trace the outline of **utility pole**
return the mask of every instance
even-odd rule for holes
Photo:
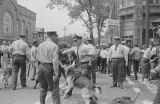
[[[145,18],[146,16],[146,23],[145,36],[145,44],[148,44],[149,43],[149,39],[150,29],[150,21],[149,16],[150,12],[149,14],[150,10],[150,2],[149,1],[151,0],[146,0],[146,13],[144,14],[146,14]]]

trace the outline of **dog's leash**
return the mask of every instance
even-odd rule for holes
[[[139,92],[136,96],[134,100],[133,99],[133,104],[135,104],[136,101],[140,95],[142,91],[143,91],[147,84],[150,80],[149,78],[147,81],[143,86]]]

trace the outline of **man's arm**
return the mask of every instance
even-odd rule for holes
[[[25,52],[27,60],[28,62],[31,58],[30,53],[30,49],[27,43],[26,45],[26,51]]]
[[[11,45],[11,47],[10,45],[8,50],[9,52],[10,53],[12,54],[13,50],[13,47],[14,41]]]
[[[134,54],[135,48],[133,48],[130,53],[131,56]]]
[[[54,77],[55,82],[58,78],[59,76],[59,67],[58,54],[58,46],[56,45],[53,51],[53,60],[52,58],[53,63]]]
[[[112,47],[110,47],[109,50],[108,55],[107,62],[110,62],[112,53]]]
[[[62,54],[65,54],[69,53],[74,52],[74,47],[67,49],[63,51],[62,50]]]
[[[123,53],[126,63],[128,64],[128,53],[126,49],[125,48],[125,47],[122,48],[123,50],[122,49]]]

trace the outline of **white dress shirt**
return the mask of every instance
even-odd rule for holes
[[[14,56],[15,54],[20,55],[25,55],[29,58],[27,59],[30,59],[30,54],[29,49],[30,51],[28,44],[24,41],[21,39],[14,41],[9,48],[10,51]]]
[[[33,61],[33,62],[38,60],[38,47],[32,46],[31,50],[30,51],[31,57],[31,61]]]
[[[89,50],[89,55],[97,55],[98,54],[97,51],[96,47],[94,45],[90,44],[88,44],[88,47],[90,51]]]
[[[130,50],[125,44],[124,47],[126,51],[125,50],[126,55],[130,53]]]
[[[46,63],[53,63],[53,68],[56,75],[57,75],[59,70],[58,67],[59,63],[58,65],[58,45],[53,42],[52,41],[52,40],[48,38],[48,39],[40,44],[38,48],[38,52],[39,62]]]
[[[1,48],[2,52],[8,52],[9,51],[9,47],[6,45],[2,45]]]
[[[116,49],[116,45],[112,45],[109,50],[108,59],[108,61],[113,58],[125,58],[126,63],[128,63],[128,54],[125,53],[127,53],[125,47],[123,45],[119,44],[118,44]]]
[[[150,59],[152,55],[156,54],[157,50],[156,52],[156,47],[151,48],[153,49],[149,48],[148,47],[144,53],[143,57],[149,59]]]
[[[106,58],[107,60],[108,56],[108,50],[106,48],[105,50],[101,50],[100,56],[103,58]]]

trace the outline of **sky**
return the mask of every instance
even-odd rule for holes
[[[34,11],[36,14],[36,27],[41,28],[45,28],[46,31],[57,31],[60,36],[63,36],[65,34],[64,31],[64,27],[66,27],[67,31],[66,29],[66,34],[74,33],[83,34],[85,33],[86,29],[84,26],[82,26],[83,23],[79,21],[78,21],[75,23],[71,25],[69,25],[69,24],[71,20],[68,15],[68,11],[66,10],[60,10],[57,8],[50,10],[52,9],[46,8],[46,6],[49,1],[50,0],[17,0],[19,4],[29,9],[30,10]]]

